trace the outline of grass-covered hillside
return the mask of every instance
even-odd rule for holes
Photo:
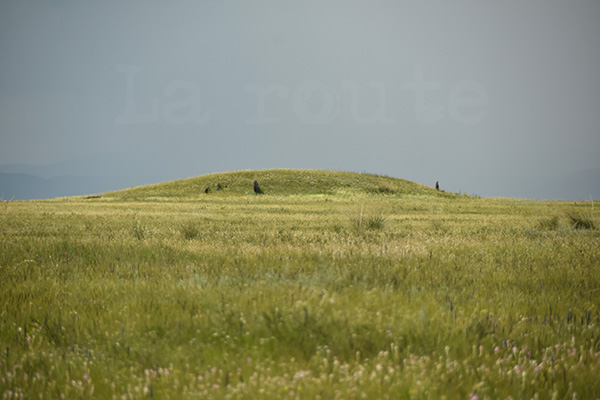
[[[436,191],[429,187],[405,180],[377,175],[316,170],[304,170],[277,169],[273,170],[253,170],[211,174],[197,177],[140,187],[134,187],[126,190],[104,194],[107,198],[124,199],[130,199],[192,198],[203,195],[206,188],[211,188],[211,195],[228,196],[237,196],[253,194],[253,181],[257,180],[265,194],[274,195],[341,194],[391,194],[434,195]],[[216,190],[219,183],[223,190]]]
[[[91,196],[52,200],[0,203],[0,398],[217,399],[524,399],[600,399],[600,207],[590,202],[538,202],[508,199],[487,199],[446,193],[403,180],[371,175],[319,171],[275,170],[216,174]],[[252,181],[258,180],[265,195],[254,195]]]

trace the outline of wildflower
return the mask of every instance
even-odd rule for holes
[[[295,381],[303,379],[304,377],[309,375],[310,373],[310,371],[305,371],[301,370],[301,371],[296,372],[292,379]]]
[[[89,376],[86,374],[84,374],[83,377],[84,380],[87,381],[89,380]]]

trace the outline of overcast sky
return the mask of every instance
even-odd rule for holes
[[[499,196],[544,197],[526,192],[520,185],[540,177],[549,183],[586,170],[594,187],[600,166],[600,1],[595,0],[419,1],[344,0],[66,1],[0,1],[0,164],[51,164],[74,160],[107,160],[106,173],[159,182],[218,171],[272,168],[310,168],[373,172],[417,181],[432,186],[437,179],[448,190]],[[588,197],[588,193],[564,193],[564,198]]]

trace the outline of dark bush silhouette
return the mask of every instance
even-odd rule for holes
[[[204,192],[205,194],[209,194],[211,190],[210,187],[207,187]]]
[[[263,194],[263,192],[259,185],[257,181],[255,179],[254,184],[254,190],[255,194]]]

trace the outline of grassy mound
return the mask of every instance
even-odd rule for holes
[[[200,195],[205,195],[206,188],[210,188],[210,196],[236,196],[254,194],[252,181],[257,180],[266,195],[330,194],[351,193],[402,195],[439,195],[443,193],[424,185],[401,179],[371,174],[315,170],[273,169],[271,170],[250,170],[211,174],[157,184],[131,188],[115,192],[106,193],[105,197],[120,198],[124,199],[131,198],[138,199],[143,198],[196,197]],[[216,189],[221,184],[221,190]]]

